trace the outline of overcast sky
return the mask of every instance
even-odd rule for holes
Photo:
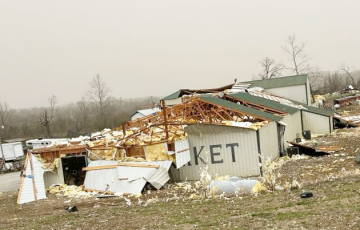
[[[181,88],[213,88],[232,83],[235,77],[239,80],[251,80],[252,76],[260,71],[259,60],[267,56],[288,64],[287,58],[281,48],[287,36],[294,33],[299,41],[308,41],[306,52],[312,57],[311,64],[318,66],[323,70],[337,70],[343,62],[351,68],[360,69],[360,0],[348,1],[315,0],[309,1],[273,1],[189,0],[140,1],[132,0],[123,1],[87,0],[56,1],[42,0],[0,0],[0,101],[7,102],[13,108],[47,106],[47,99],[53,94],[57,95],[59,104],[65,104],[80,100],[89,88],[89,81],[99,73],[112,90],[112,96],[125,98],[149,96],[165,96]]]

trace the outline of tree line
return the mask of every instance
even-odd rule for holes
[[[65,137],[77,137],[81,135],[87,135],[92,132],[108,128],[120,127],[122,123],[128,121],[130,117],[136,110],[155,107],[159,105],[160,97],[148,97],[127,99],[123,98],[116,98],[111,95],[111,89],[98,74],[89,84],[89,90],[79,101],[65,105],[59,107],[56,95],[51,95],[48,99],[48,107],[20,109],[13,109],[5,102],[0,102],[0,123],[4,128],[0,130],[0,136],[2,139],[19,138],[31,138],[52,137],[56,138]]]

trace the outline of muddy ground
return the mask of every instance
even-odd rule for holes
[[[343,146],[342,150],[328,156],[311,157],[307,159],[291,160],[285,162],[276,172],[276,183],[280,186],[295,180],[302,186],[298,189],[269,191],[258,194],[245,193],[233,198],[220,197],[205,199],[195,198],[189,199],[194,190],[175,189],[176,185],[169,184],[159,191],[144,192],[142,197],[94,199],[96,198],[80,199],[69,198],[53,195],[49,195],[48,199],[21,205],[16,205],[16,192],[1,193],[0,198],[0,229],[159,229],[288,229],[360,229],[360,166],[355,162],[355,158],[360,149],[360,128],[338,130],[331,135],[313,138],[319,146]],[[313,197],[303,199],[299,196],[303,190],[313,192]],[[78,212],[69,213],[63,207],[77,205]]]

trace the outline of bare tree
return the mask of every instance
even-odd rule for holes
[[[342,64],[340,68],[340,70],[344,71],[346,74],[350,79],[351,80],[351,84],[355,87],[356,87],[355,78],[355,76],[351,73],[350,72],[350,68],[345,66],[345,64]]]
[[[4,126],[5,136],[7,135],[7,131],[12,118],[15,111],[5,102],[0,102],[0,126]]]
[[[98,74],[90,83],[90,89],[87,94],[92,104],[94,110],[97,114],[99,121],[101,125],[103,129],[106,125],[107,114],[109,109],[109,94],[111,90]]]
[[[280,76],[282,72],[285,67],[282,63],[276,63],[276,61],[275,60],[268,57],[265,57],[259,61],[260,64],[262,69],[261,73],[257,74],[259,75],[254,77],[257,79],[259,79],[261,80],[274,78]]]
[[[333,73],[327,73],[327,75],[324,82],[324,93],[332,93],[338,91],[342,89],[344,85],[343,77],[338,73],[340,72],[336,71]]]
[[[320,85],[324,78],[324,74],[320,69],[319,67],[314,67],[312,72],[309,73],[309,81],[311,89],[316,90],[318,90],[320,87]]]
[[[289,35],[285,41],[285,45],[282,48],[286,54],[287,53],[290,57],[289,60],[293,63],[293,67],[287,69],[293,70],[296,75],[308,73],[312,71],[312,67],[308,63],[310,59],[306,53],[305,48],[307,44],[307,42],[303,42],[299,43],[296,39],[296,37],[294,33],[293,35]]]
[[[89,103],[83,96],[82,99],[76,103],[75,108],[72,109],[71,116],[75,124],[76,131],[79,132],[82,130],[88,130],[89,128],[89,123],[90,115],[89,117],[90,112]]]
[[[44,108],[41,116],[39,119],[40,125],[46,128],[47,136],[47,137],[51,137],[51,135],[50,124],[54,117],[56,111],[55,107],[57,103],[57,99],[55,95],[51,95],[53,96],[49,98],[48,99],[50,105],[49,112],[48,109]]]

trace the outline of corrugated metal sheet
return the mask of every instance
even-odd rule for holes
[[[155,171],[155,173],[150,177],[145,179],[149,182],[149,183],[153,185],[156,189],[160,189],[166,182],[170,180],[169,174],[168,172],[169,170],[165,168],[161,167]]]
[[[280,156],[280,149],[278,137],[278,132],[277,123],[275,122],[270,122],[270,123],[263,127],[259,130],[260,136],[261,155],[266,161],[268,160],[272,161]]]
[[[37,200],[44,199],[46,198],[46,194],[43,176],[44,172],[44,169],[40,166],[42,166],[41,162],[38,161],[36,157],[31,154],[34,173],[35,185],[37,192]],[[19,194],[20,196],[19,204],[27,203],[35,200],[33,184],[33,180],[25,176],[22,186],[21,194]],[[28,161],[25,173],[27,175],[31,175],[31,172],[30,159],[27,159]]]
[[[299,85],[302,85],[307,84],[307,80],[308,78],[306,74],[302,75],[299,75],[282,77],[269,79],[262,80],[258,80],[243,82],[246,83],[251,83],[251,87],[260,87],[266,89],[284,87]]]
[[[86,188],[100,190],[105,190],[107,184],[109,184],[109,191],[115,192],[136,194],[142,191],[147,181],[150,177],[154,183],[158,186],[162,184],[167,182],[167,179],[164,183],[165,178],[160,171],[156,176],[158,169],[154,168],[118,166],[117,168],[111,169],[96,170],[88,171],[86,175],[84,184]],[[149,164],[154,164],[159,165],[159,169],[164,169],[167,173],[172,163],[171,161],[158,161],[156,162],[152,162]],[[107,161],[101,160],[99,161],[92,161],[88,166],[112,165],[117,164],[117,161]],[[130,162],[133,164],[148,164],[150,162]],[[121,178],[128,178],[124,180],[118,180]]]
[[[290,86],[278,88],[265,89],[265,91],[271,94],[273,94],[277,96],[284,97],[288,99],[306,104],[307,104],[307,100],[306,89],[305,85],[297,85],[295,86]]]
[[[181,140],[175,141],[175,149],[176,163],[177,169],[178,169],[189,162],[191,160],[190,155],[190,154],[189,143],[188,139],[184,139],[186,140]],[[178,153],[178,151],[186,150],[184,149],[189,149],[185,151]]]
[[[230,127],[210,125],[190,125],[185,128],[185,130],[189,135],[189,140],[191,156],[191,162],[179,169],[181,180],[198,180],[200,166],[205,166],[203,160],[208,162],[209,170],[212,174],[239,176],[251,176],[260,174],[256,131],[248,129],[234,127]],[[199,154],[199,158],[195,158],[195,152]]]
[[[288,124],[285,129],[284,139],[285,143],[284,142],[286,148],[289,144],[288,145],[287,141],[294,141],[297,133],[301,136],[302,132],[301,119],[301,111],[299,111],[293,114],[284,116],[283,120],[281,120],[287,124]]]
[[[329,134],[331,131],[331,118],[327,116],[320,115],[304,111],[302,111],[303,125],[303,129],[305,130],[309,130],[312,132],[310,133],[321,134]]]
[[[86,174],[85,180],[84,182],[85,188],[92,189],[101,190],[105,190],[107,184],[109,184],[110,185],[109,190],[115,192],[116,192],[115,188],[119,178],[118,173],[116,168],[112,169],[97,170],[87,171]],[[87,166],[96,166],[109,165],[113,165],[117,164],[117,161],[110,161],[100,160],[98,161],[93,161]]]
[[[290,101],[282,98],[267,94],[259,92],[253,92],[251,93],[244,93],[230,94],[229,96],[233,97],[241,101],[249,102],[254,104],[261,105],[266,107],[275,109],[283,112],[290,113],[294,113],[299,110],[303,106],[296,105]]]

